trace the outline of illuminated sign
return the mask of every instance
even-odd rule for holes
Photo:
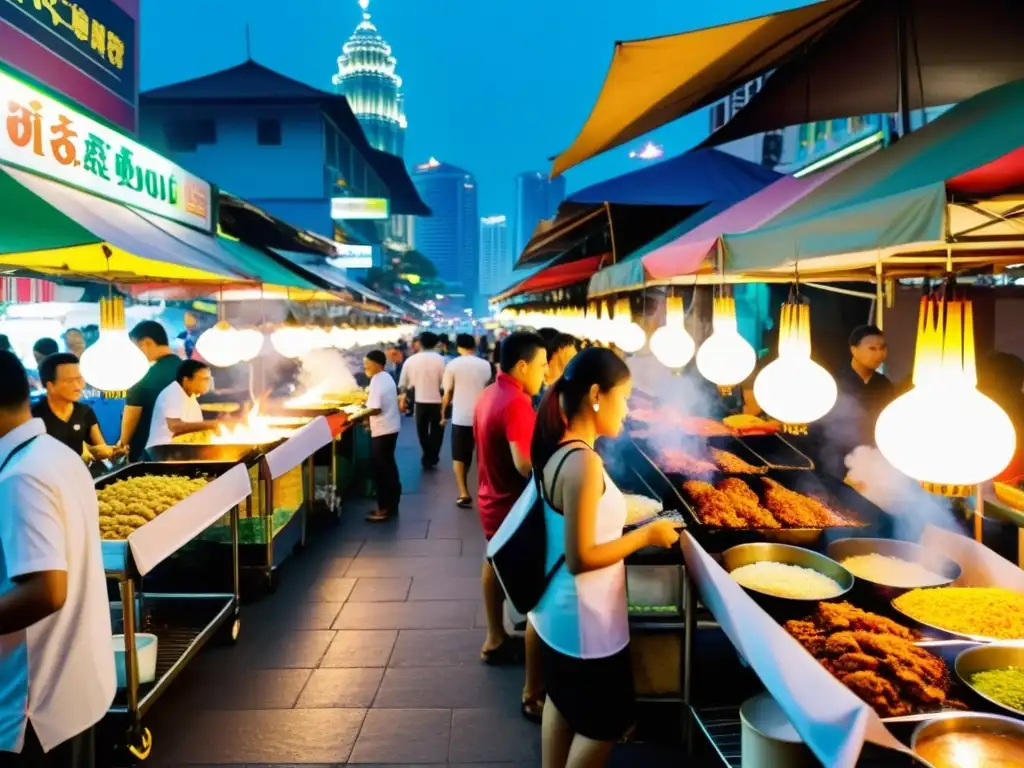
[[[135,132],[138,83],[138,0],[0,0],[0,59],[130,132]]]
[[[56,180],[118,202],[206,231],[212,231],[211,186],[160,155],[0,72],[0,116],[4,121],[0,134],[0,161]]]
[[[372,267],[372,258],[373,248],[369,245],[358,245],[339,243],[335,243],[335,251],[338,256],[327,259],[330,264],[340,269],[368,269]]]
[[[333,220],[383,220],[389,218],[389,199],[383,198],[333,197],[331,201],[331,215]]]

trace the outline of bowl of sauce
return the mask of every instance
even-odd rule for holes
[[[1024,765],[1024,723],[1016,719],[1004,716],[978,713],[957,713],[922,723],[913,733],[911,746],[915,754],[934,768],[1018,768]]]

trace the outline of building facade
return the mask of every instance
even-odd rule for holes
[[[431,158],[414,169],[412,179],[421,199],[432,211],[432,216],[418,219],[415,225],[414,247],[434,263],[437,269],[439,279],[446,283],[454,304],[467,308],[478,304],[480,271],[480,241],[477,184],[471,173],[454,166]]]
[[[566,185],[565,177],[561,176],[551,179],[543,172],[532,171],[518,174],[515,179],[515,192],[514,237],[512,243],[512,262],[516,261],[530,239],[538,223],[542,220],[552,218],[565,197]]]
[[[502,214],[480,218],[480,263],[479,292],[483,298],[488,299],[506,287],[511,278],[513,261],[509,247],[509,233],[507,217]]]
[[[335,221],[331,214],[331,197],[391,198],[378,153],[368,147],[344,99],[293,80],[250,60],[243,64],[202,77],[145,92],[140,96],[141,134],[144,141],[194,173],[208,179],[227,192],[247,200],[298,227],[349,244],[372,245],[377,238],[373,221]]]

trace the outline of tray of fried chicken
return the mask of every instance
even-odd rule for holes
[[[804,619],[786,621],[785,628],[809,653],[851,691],[872,707],[885,722],[901,722],[927,718],[945,711],[966,710],[967,706],[957,697],[963,694],[950,671],[955,655],[964,649],[965,643],[940,643],[928,641],[917,632],[881,615],[868,612],[845,602],[820,604],[815,614]]]
[[[769,469],[762,459],[734,437],[714,437],[704,440],[664,435],[660,437],[639,440],[646,451],[664,473],[670,476],[677,476],[683,479],[708,477],[717,473],[730,474],[763,474]]]

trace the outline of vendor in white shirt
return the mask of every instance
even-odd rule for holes
[[[19,359],[9,351],[0,352],[0,766],[66,766],[76,768],[92,765],[94,753],[92,728],[102,719],[115,698],[116,680],[111,643],[111,623],[98,528],[98,504],[91,476],[78,454],[46,433],[42,420],[31,418],[28,379]]]
[[[179,365],[175,380],[160,393],[155,402],[147,449],[154,446],[171,444],[175,436],[211,429],[209,424],[205,422],[198,398],[209,391],[212,379],[210,370],[206,364],[197,360],[185,360]]]
[[[371,436],[371,470],[376,487],[378,508],[367,516],[367,522],[385,522],[397,514],[402,491],[398,467],[395,455],[401,424],[396,383],[386,370],[387,360],[383,351],[376,349],[368,352],[364,359],[364,373],[370,379],[367,404],[370,413],[369,424]]]

